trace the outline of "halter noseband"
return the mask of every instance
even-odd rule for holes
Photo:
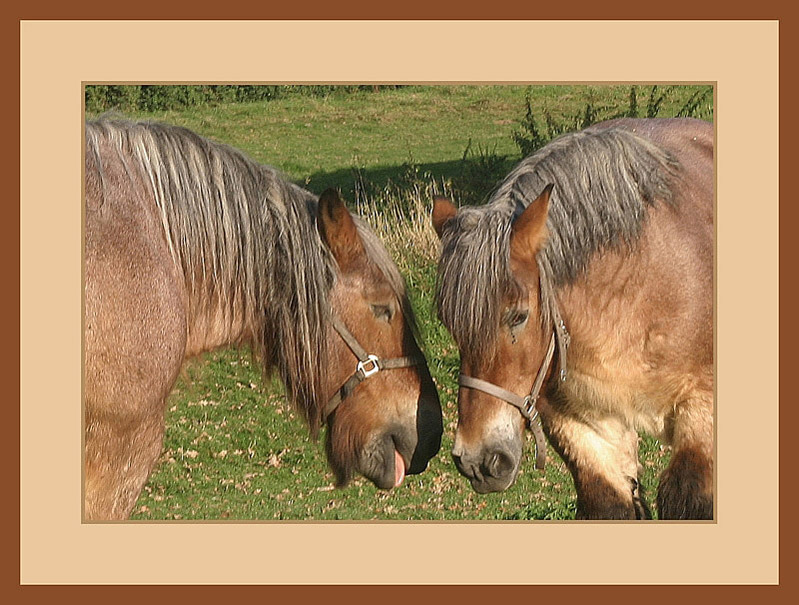
[[[534,436],[536,455],[535,468],[544,469],[546,458],[546,442],[538,416],[536,405],[547,374],[553,359],[556,345],[559,347],[560,381],[566,381],[565,360],[566,351],[569,345],[570,337],[565,325],[557,310],[554,308],[555,323],[546,354],[533,383],[530,394],[523,397],[487,381],[462,374],[459,375],[459,385],[481,391],[512,405],[517,408],[525,419]]]
[[[420,356],[409,356],[393,358],[384,360],[373,354],[369,354],[359,343],[346,326],[335,314],[331,314],[331,324],[359,360],[355,371],[350,377],[336,392],[331,398],[325,408],[324,415],[325,422],[333,412],[355,389],[363,381],[381,370],[409,367],[422,364],[423,360]]]

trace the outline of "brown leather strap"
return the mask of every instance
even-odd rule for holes
[[[361,382],[381,370],[403,368],[421,364],[424,359],[417,356],[407,356],[383,360],[376,356],[368,353],[351,333],[346,326],[335,314],[331,314],[331,324],[359,360],[355,371],[330,399],[324,410],[324,420],[326,420],[345,398],[349,396]]]
[[[546,442],[540,422],[536,405],[544,381],[554,355],[556,340],[555,334],[553,333],[543,362],[535,378],[530,395],[522,397],[512,392],[484,380],[460,374],[459,379],[459,385],[479,390],[504,401],[518,408],[525,419],[534,436],[536,455],[536,468],[543,469],[546,461]]]
[[[535,407],[536,400],[530,396],[522,397],[512,392],[484,380],[468,376],[464,374],[459,374],[459,385],[481,391],[506,402],[516,407],[528,421],[538,416]]]
[[[330,320],[333,327],[356,356],[361,362],[366,362],[368,359],[368,354],[358,342],[345,325],[335,314],[331,314]]]

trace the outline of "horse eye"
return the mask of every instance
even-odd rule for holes
[[[393,315],[393,306],[386,304],[371,304],[370,306],[373,313],[376,318],[380,320],[388,322],[392,319]]]
[[[508,324],[510,328],[514,328],[519,326],[526,322],[528,318],[529,313],[528,309],[523,311],[514,311],[509,313],[508,320]]]

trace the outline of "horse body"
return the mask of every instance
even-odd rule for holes
[[[600,124],[555,142],[554,150],[543,149],[510,175],[487,206],[454,220],[454,209],[439,212],[438,226],[444,241],[439,302],[442,319],[453,327],[462,352],[464,373],[478,376],[516,393],[527,393],[553,329],[553,313],[562,318],[569,335],[568,348],[559,342],[559,353],[537,405],[548,438],[572,472],[578,495],[579,518],[647,518],[648,509],[639,488],[638,431],[650,432],[673,446],[673,457],[659,484],[658,507],[663,518],[712,518],[713,403],[713,149],[712,126],[695,120],[619,120]],[[459,395],[459,425],[453,452],[460,469],[480,492],[507,488],[518,473],[524,422],[512,407],[485,393],[462,388]],[[531,318],[515,325],[500,318],[493,327],[493,350],[474,352],[469,333],[454,320],[452,298],[482,292],[474,286],[468,291],[450,281],[459,270],[455,255],[492,216],[498,214],[500,253],[505,255],[508,274],[495,289],[500,316],[529,313]],[[536,197],[547,180],[554,183],[553,195]],[[580,145],[594,145],[590,154],[581,156]]]
[[[184,129],[162,125],[103,122],[87,123],[85,187],[85,409],[84,512],[86,519],[127,519],[162,447],[165,401],[186,358],[222,346],[248,344],[269,370],[277,371],[286,385],[287,395],[316,433],[321,422],[328,422],[327,454],[340,485],[358,471],[385,489],[399,484],[406,473],[421,472],[440,446],[441,414],[436,392],[413,334],[413,318],[399,274],[374,234],[348,212],[336,193],[327,192],[319,199],[228,147],[207,141]],[[325,404],[353,372],[358,360],[330,323],[336,315],[363,345],[382,358],[405,356],[413,362],[369,378],[325,418]]]

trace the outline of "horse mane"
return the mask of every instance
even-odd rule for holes
[[[317,197],[285,179],[273,168],[256,163],[234,148],[204,138],[184,128],[158,123],[101,119],[86,123],[86,168],[95,170],[105,197],[108,191],[101,155],[109,148],[119,156],[131,181],[146,183],[155,200],[173,258],[183,274],[188,295],[188,320],[190,326],[210,312],[221,311],[228,322],[241,321],[266,374],[275,368],[283,381],[289,401],[300,411],[315,434],[318,429],[326,397],[328,354],[325,337],[330,315],[329,293],[337,277],[337,264],[316,230]],[[356,224],[371,265],[384,275],[397,295],[408,320],[414,325],[402,278],[376,235],[356,216]]]
[[[591,258],[605,250],[631,248],[638,239],[650,208],[658,201],[673,204],[672,186],[678,170],[677,161],[663,149],[627,130],[613,129],[580,132],[563,135],[519,163],[496,189],[485,206],[463,207],[444,228],[436,297],[440,316],[462,348],[476,359],[493,358],[496,335],[506,297],[517,300],[523,292],[510,271],[510,236],[512,222],[541,192],[548,183],[554,184],[547,221],[548,239],[536,257],[541,279],[541,320],[546,330],[552,323],[558,289],[574,282],[583,274]]]

